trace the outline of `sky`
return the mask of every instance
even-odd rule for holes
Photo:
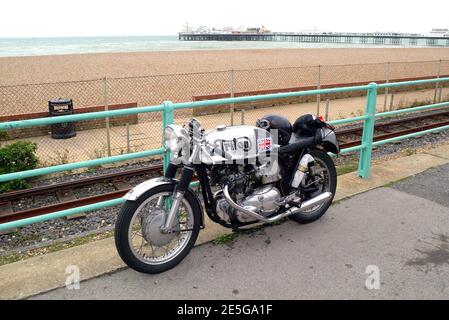
[[[0,13],[0,37],[54,37],[77,36],[176,35],[187,21],[192,27],[206,26],[219,28],[224,26],[245,27],[265,26],[272,31],[296,31],[316,29],[330,31],[369,32],[381,31],[425,33],[434,28],[449,28],[449,0],[428,0],[424,2],[397,0],[372,0],[368,1],[356,0],[279,0],[273,1],[257,0],[121,0],[1,0]]]

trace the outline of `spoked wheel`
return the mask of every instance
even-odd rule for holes
[[[198,203],[193,194],[186,192],[179,207],[175,229],[170,233],[165,233],[160,229],[164,224],[171,206],[171,198],[174,188],[174,184],[167,184],[158,186],[146,192],[135,201],[126,201],[118,216],[115,229],[115,242],[119,255],[128,266],[140,272],[147,273],[159,273],[174,267],[186,256],[193,246],[197,238],[201,222],[201,210]]]
[[[311,199],[316,196],[324,192],[331,192],[333,196],[326,202],[302,212],[290,216],[291,219],[299,223],[305,224],[313,222],[321,217],[327,210],[331,204],[336,191],[337,181],[337,176],[335,166],[330,156],[324,151],[316,149],[309,152],[309,153],[315,160],[313,165],[309,170],[308,174],[305,180],[305,186],[304,190],[305,200]]]

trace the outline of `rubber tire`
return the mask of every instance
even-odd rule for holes
[[[335,166],[333,161],[331,157],[325,151],[318,149],[312,149],[309,153],[313,158],[318,159],[325,163],[329,170],[330,184],[330,191],[333,195],[331,200],[320,208],[314,215],[299,213],[289,216],[289,218],[301,224],[307,224],[315,221],[322,217],[326,212],[330,206],[335,195],[337,184],[337,175]]]
[[[201,222],[201,210],[195,197],[190,190],[186,192],[184,196],[191,206],[193,213],[193,229],[192,234],[185,248],[173,259],[163,264],[153,265],[144,263],[135,256],[128,241],[128,232],[132,217],[140,205],[148,198],[158,193],[165,192],[173,192],[175,184],[165,184],[154,187],[143,194],[135,201],[126,201],[119,212],[115,226],[115,244],[118,252],[123,261],[131,268],[141,273],[154,274],[166,271],[176,266],[183,260],[193,247],[195,243],[199,233]]]

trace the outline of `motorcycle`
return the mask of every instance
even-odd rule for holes
[[[334,164],[328,152],[339,154],[339,147],[333,127],[318,117],[309,114],[299,117],[292,126],[288,119],[279,115],[267,115],[257,121],[256,125],[221,126],[206,132],[195,118],[182,126],[169,124],[164,130],[164,143],[171,156],[164,176],[146,181],[136,186],[124,196],[126,200],[118,215],[115,230],[115,242],[119,255],[129,267],[143,273],[159,273],[172,268],[182,261],[194,245],[200,230],[205,227],[205,214],[214,222],[236,231],[249,225],[275,222],[287,217],[301,224],[310,223],[320,218],[327,210],[332,202],[337,187],[337,176]],[[201,191],[202,201],[193,189],[195,181]]]

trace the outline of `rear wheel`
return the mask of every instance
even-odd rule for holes
[[[135,201],[126,201],[119,213],[115,228],[115,242],[119,255],[128,266],[137,271],[145,273],[160,273],[176,266],[189,252],[194,245],[200,229],[201,219],[201,210],[195,196],[188,191],[185,194],[179,207],[177,218],[176,229],[171,233],[160,232],[170,208],[175,184],[164,184],[147,191]]]
[[[308,152],[314,159],[314,164],[309,169],[309,171],[305,179],[304,195],[306,200],[310,199],[324,192],[331,192],[333,196],[330,200],[306,211],[291,215],[290,219],[302,224],[310,223],[315,221],[325,214],[331,204],[336,191],[337,181],[337,173],[332,159],[324,150],[315,149]]]

